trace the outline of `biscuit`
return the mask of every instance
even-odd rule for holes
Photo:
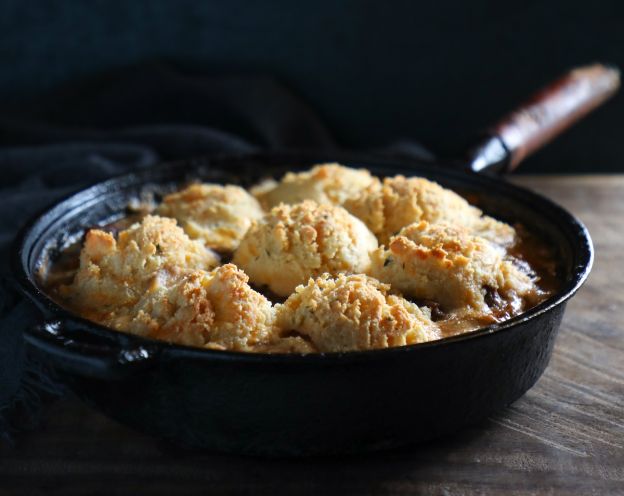
[[[266,209],[271,208],[281,203],[293,204],[308,200],[312,200],[319,204],[328,204],[341,205],[348,199],[359,196],[360,192],[366,188],[373,187],[380,187],[380,181],[364,169],[355,169],[343,166],[336,163],[316,165],[308,171],[296,173],[290,172],[285,175],[279,183],[264,182],[251,190]]]
[[[295,205],[281,204],[270,211],[263,219],[256,221],[248,231],[234,254],[233,262],[248,274],[253,284],[267,287],[278,296],[287,296],[292,293],[297,285],[304,283],[311,277],[316,277],[326,272],[331,274],[346,273],[363,273],[369,270],[370,262],[370,252],[377,247],[377,240],[362,222],[340,207],[327,204],[321,205],[309,200]]]
[[[248,285],[248,276],[231,264],[226,264],[208,272],[200,270],[188,272],[172,287],[165,286],[156,278],[137,304],[125,315],[111,318],[106,324],[122,331],[179,344],[217,349],[250,351],[257,345],[268,342],[272,335],[274,312],[272,305],[266,298]]]
[[[71,285],[62,287],[61,294],[70,304],[87,312],[97,320],[101,320],[101,316],[121,311],[126,307],[135,304],[155,276],[171,285],[182,274],[189,270],[200,269],[210,269],[219,263],[218,257],[201,243],[190,239],[174,220],[156,216],[146,216],[140,223],[136,223],[119,233],[117,239],[110,233],[95,229],[88,231],[80,255],[80,265]]]
[[[515,244],[518,240],[516,229],[510,225],[483,214],[480,218],[474,220],[474,224],[468,225],[472,234],[483,238],[494,244],[504,253],[505,249]]]
[[[423,309],[399,296],[389,294],[389,286],[364,275],[340,275],[333,277],[328,274],[324,275],[301,286],[281,305],[276,306],[276,326],[280,335],[290,336],[297,335],[306,340],[317,352],[333,352],[376,349],[412,344],[438,339],[439,333],[435,323],[431,321],[427,309]]]
[[[236,247],[250,226],[252,221],[262,217],[265,213],[256,199],[243,188],[233,185],[201,184],[193,184],[182,190],[166,196],[158,207],[156,212],[160,215],[177,219],[180,225],[191,238],[203,240],[208,247],[220,251],[233,251]]]
[[[382,186],[372,185],[361,192],[359,196],[347,199],[343,206],[352,214],[362,220],[377,237],[380,244],[387,244],[392,236],[396,234],[405,226],[423,220],[431,223],[444,222],[468,227],[486,236],[490,236],[505,245],[513,242],[515,233],[512,227],[488,217],[482,217],[482,211],[471,205],[463,198],[454,192],[426,179],[417,177],[407,178],[401,175],[384,179]]]
[[[533,282],[530,277],[504,258],[499,249],[483,238],[471,234],[468,229],[443,223],[433,224],[422,221],[403,228],[398,235],[391,238],[388,248],[382,247],[372,253],[371,275],[388,284],[395,290],[411,298],[434,301],[440,304],[445,311],[468,307],[477,312],[488,313],[492,310],[490,301],[494,296],[508,302],[525,296],[535,289]]]

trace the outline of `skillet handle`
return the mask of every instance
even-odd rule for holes
[[[620,74],[618,69],[600,64],[595,64],[574,69],[556,81],[535,94],[518,108],[505,116],[487,132],[486,138],[469,152],[469,167],[476,172],[508,172],[516,168],[521,161],[542,147],[599,106],[616,93],[620,85]]]
[[[147,346],[137,346],[125,348],[112,340],[90,334],[87,339],[79,323],[70,319],[45,321],[30,328],[24,334],[25,340],[31,345],[45,354],[52,363],[63,370],[74,374],[108,380],[117,380],[125,378],[140,370],[152,365],[157,354],[156,350]]]

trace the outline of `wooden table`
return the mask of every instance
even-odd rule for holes
[[[0,453],[0,494],[155,494],[236,493],[260,495],[281,493],[312,494],[508,494],[624,494],[624,254],[624,176],[518,177],[513,181],[542,192],[567,207],[587,224],[595,241],[597,255],[594,270],[588,282],[569,305],[550,366],[536,386],[509,409],[453,437],[403,451],[343,459],[269,460],[183,452],[123,427],[68,397],[53,406],[40,429],[21,437],[14,448],[3,447]]]

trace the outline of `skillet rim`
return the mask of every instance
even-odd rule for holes
[[[335,151],[331,152],[322,152],[310,150],[285,150],[277,152],[227,153],[164,162],[145,168],[119,174],[83,187],[64,196],[45,207],[31,217],[18,232],[11,247],[11,272],[21,290],[43,314],[43,321],[73,322],[101,337],[106,338],[119,347],[119,352],[141,349],[150,352],[148,360],[156,355],[177,358],[202,358],[223,361],[311,364],[316,362],[329,363],[389,358],[394,355],[429,349],[439,349],[515,329],[562,305],[574,295],[587,279],[591,271],[594,259],[594,247],[588,229],[575,215],[545,196],[509,182],[463,168],[447,168],[436,162],[430,162],[368,154]],[[458,178],[464,181],[473,180],[489,182],[496,187],[503,187],[546,205],[551,214],[565,218],[567,228],[577,237],[578,244],[572,247],[577,254],[578,262],[573,268],[570,278],[555,294],[529,310],[507,320],[458,335],[427,342],[381,349],[315,353],[265,353],[197,348],[138,336],[118,331],[80,317],[57,303],[36,283],[36,276],[23,261],[26,240],[37,225],[56,208],[76,197],[96,189],[107,190],[106,186],[110,184],[117,185],[135,182],[137,178],[142,178],[145,183],[159,171],[179,166],[197,170],[201,166],[218,167],[223,163],[252,160],[307,162],[337,161],[350,166],[363,166],[405,168],[413,167],[425,171],[429,170],[434,174]],[[49,228],[49,221],[43,228]],[[27,328],[25,334],[32,330]]]

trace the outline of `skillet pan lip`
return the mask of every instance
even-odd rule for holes
[[[523,187],[465,169],[443,167],[438,163],[368,154],[335,151],[323,152],[308,150],[284,150],[278,152],[228,153],[160,163],[151,167],[121,174],[89,185],[62,197],[32,216],[15,237],[11,252],[11,270],[18,285],[43,314],[44,321],[72,322],[84,329],[104,338],[124,349],[147,348],[162,357],[203,359],[228,362],[310,364],[317,363],[345,363],[351,361],[386,359],[420,350],[436,350],[516,329],[555,309],[569,300],[585,282],[592,268],[594,257],[593,243],[586,227],[579,219],[550,199]],[[138,336],[114,330],[81,317],[55,302],[36,282],[36,275],[24,258],[24,250],[32,250],[33,244],[25,245],[33,230],[43,223],[42,228],[47,230],[56,218],[46,219],[53,211],[78,198],[98,190],[107,191],[109,187],[135,183],[140,179],[146,184],[159,173],[178,166],[184,168],[180,175],[199,170],[201,166],[218,168],[224,162],[237,162],[246,160],[284,161],[305,162],[306,167],[312,163],[339,162],[354,167],[386,168],[394,174],[409,173],[409,167],[417,168],[412,173],[426,176],[428,169],[434,175],[457,179],[463,182],[489,182],[492,187],[507,189],[542,204],[552,216],[564,220],[567,229],[577,238],[577,244],[573,246],[577,261],[570,277],[556,293],[536,306],[510,319],[458,335],[422,343],[372,350],[313,353],[265,353],[197,348]],[[26,258],[30,262],[30,252]]]

